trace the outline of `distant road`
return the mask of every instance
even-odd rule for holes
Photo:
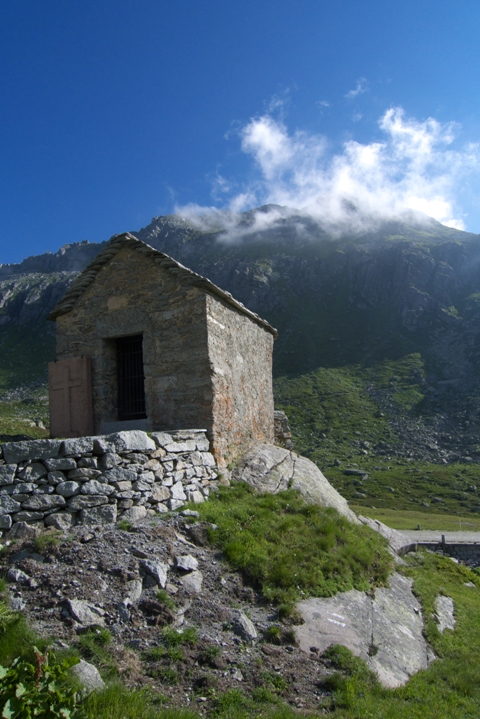
[[[480,532],[466,531],[446,531],[442,532],[441,530],[398,530],[413,543],[418,542],[441,542],[443,534],[446,544],[455,544],[476,543],[480,544]]]

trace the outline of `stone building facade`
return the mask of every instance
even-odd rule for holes
[[[134,429],[157,431],[190,428],[206,429],[216,461],[222,466],[233,460],[254,442],[272,443],[274,436],[274,414],[272,384],[272,353],[276,330],[217,286],[127,233],[115,237],[76,280],[48,318],[57,321],[57,361],[49,367],[52,436],[70,437]]]

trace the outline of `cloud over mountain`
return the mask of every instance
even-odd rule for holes
[[[284,121],[269,113],[254,117],[239,131],[241,150],[253,159],[253,180],[241,187],[219,175],[215,182],[215,198],[220,201],[216,207],[203,208],[193,205],[175,208],[178,213],[191,218],[202,216],[210,225],[219,212],[224,218],[258,205],[273,204],[299,209],[316,218],[331,230],[352,221],[351,207],[360,209],[354,221],[360,223],[368,218],[397,217],[408,211],[424,213],[449,226],[464,230],[459,187],[467,175],[480,172],[480,149],[477,143],[458,148],[455,143],[460,127],[455,123],[442,123],[431,117],[422,121],[407,116],[401,107],[391,107],[378,120],[379,140],[364,144],[353,139],[346,140],[339,151],[334,152],[326,137],[301,130],[289,131]]]

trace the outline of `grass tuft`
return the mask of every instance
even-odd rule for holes
[[[353,588],[365,590],[385,583],[393,563],[383,539],[366,527],[353,525],[332,509],[307,504],[296,491],[290,491],[273,494],[257,495],[248,485],[241,483],[228,488],[221,488],[209,502],[197,508],[203,519],[215,524],[218,528],[210,532],[210,540],[222,549],[231,565],[242,572],[247,580],[260,588],[267,599],[284,605],[282,612],[286,616],[293,602],[305,596],[332,596],[339,591],[346,591]]]

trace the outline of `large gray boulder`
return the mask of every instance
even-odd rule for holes
[[[313,645],[321,654],[331,645],[338,644],[348,647],[353,653],[362,658],[377,675],[382,685],[393,688],[405,684],[411,676],[422,669],[426,669],[429,663],[434,657],[423,636],[424,625],[420,605],[411,590],[412,580],[395,573],[390,579],[390,587],[376,589],[374,596],[355,590],[338,594],[330,599],[313,598],[301,601],[297,606],[304,621],[303,625],[294,627],[295,634],[301,650],[309,653]]]
[[[357,516],[349,509],[347,501],[336,491],[313,462],[286,449],[272,445],[255,445],[244,457],[239,465],[232,473],[232,481],[244,481],[260,492],[274,494],[287,489],[293,489],[298,490],[305,500],[310,503],[333,508],[352,522],[358,524]]]

